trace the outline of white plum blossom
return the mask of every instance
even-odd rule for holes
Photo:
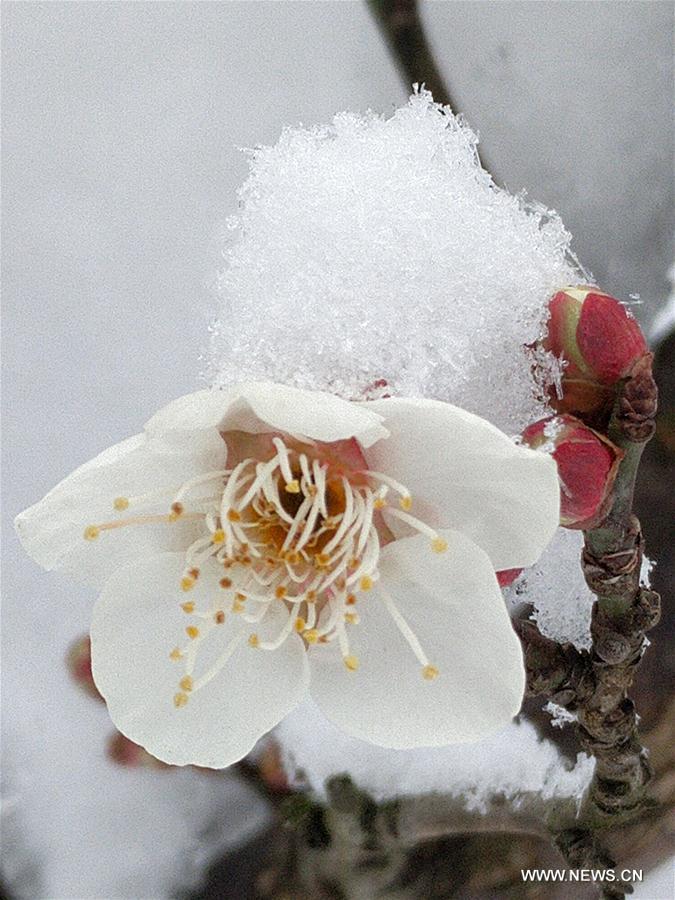
[[[347,733],[380,746],[399,749],[475,741],[498,730],[518,712],[525,682],[521,653],[494,572],[534,564],[558,525],[559,493],[555,463],[550,456],[521,447],[487,421],[442,401],[398,398],[357,401],[271,383],[250,382],[222,390],[205,390],[178,399],[151,418],[142,434],[114,446],[80,468],[17,519],[17,530],[28,553],[45,568],[65,570],[101,588],[91,628],[94,679],[120,731],[165,762],[222,768],[238,760],[308,694],[328,718]]]

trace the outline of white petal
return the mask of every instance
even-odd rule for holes
[[[184,629],[187,624],[202,624],[181,611],[179,603],[187,598],[177,588],[185,561],[181,554],[163,554],[117,571],[106,585],[96,605],[91,628],[93,675],[117,728],[157,758],[176,765],[193,764],[221,769],[243,757],[261,736],[281,720],[305,695],[308,677],[307,657],[300,638],[293,634],[276,652],[250,648],[246,639],[253,626],[247,625],[235,614],[226,613],[226,622],[213,628],[200,645],[193,678],[203,675],[235,637],[241,638],[237,648],[217,676],[201,689],[192,693],[186,706],[176,710],[172,699],[185,672],[183,661],[172,662],[168,656],[174,646],[188,644]],[[217,591],[218,566],[205,564],[196,587],[188,594],[198,609],[207,609]],[[280,630],[281,605],[275,604],[263,626],[254,626],[262,639]]]
[[[54,488],[40,501],[19,515],[15,523],[18,534],[27,553],[46,570],[64,570],[79,580],[100,588],[113,571],[137,558],[168,550],[185,549],[204,529],[204,525],[185,520],[170,524],[136,525],[102,532],[96,541],[86,541],[82,535],[88,525],[119,520],[139,514],[168,513],[172,497],[183,482],[200,474],[225,467],[226,446],[216,431],[202,431],[189,436],[158,437],[134,436],[108,449],[76,470]],[[115,511],[113,503],[118,496],[133,497],[166,488],[166,493],[149,503],[132,504],[123,512]]]
[[[518,446],[507,436],[481,418],[451,405],[433,400],[385,399],[368,403],[368,407],[383,415],[391,436],[370,449],[367,456],[369,466],[401,481],[413,494],[413,513],[432,526],[453,528],[463,532],[488,553],[496,570],[529,566],[537,560],[553,536],[559,521],[559,486],[555,461],[549,455]],[[396,534],[406,533],[397,521],[388,516],[387,522]]]
[[[175,430],[193,430],[217,428],[221,421],[233,398],[237,396],[236,390],[202,390],[176,398],[153,415],[145,426],[146,433],[161,434]]]
[[[475,741],[501,728],[519,711],[524,688],[524,671],[520,644],[512,628],[489,558],[470,540],[457,532],[443,531],[449,550],[435,555],[424,537],[404,538],[386,546],[381,555],[381,582],[368,594],[361,596],[356,607],[362,619],[358,625],[347,626],[351,652],[361,660],[357,671],[347,670],[335,645],[314,647],[310,653],[311,695],[329,719],[351,735],[382,746],[400,749]],[[420,642],[430,662],[441,672],[435,680],[427,681],[422,676],[420,664],[388,612],[382,600],[382,591],[387,590]]]
[[[202,391],[177,399],[159,412],[147,423],[146,428],[151,433],[161,433],[167,430],[214,427],[221,431],[240,430],[256,434],[272,430],[284,432],[300,437],[327,442],[356,437],[363,447],[368,447],[388,434],[381,424],[382,418],[373,410],[360,404],[347,401],[328,393],[303,390],[276,383],[252,382],[237,385],[225,391]]]

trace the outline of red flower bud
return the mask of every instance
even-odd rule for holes
[[[618,300],[591,287],[568,287],[554,295],[549,302],[550,317],[543,347],[566,362],[562,378],[563,397],[557,397],[553,391],[550,400],[557,411],[593,415],[611,406],[615,395],[617,382],[628,375],[635,362],[649,351],[639,325],[629,312]]]
[[[513,569],[509,569],[496,572],[496,575],[499,586],[503,588],[507,587],[513,583],[523,570],[522,568],[517,568]]]
[[[91,696],[102,701],[103,699],[97,688],[93,679],[91,663],[91,647],[89,635],[84,635],[73,642],[69,648],[66,659],[66,664],[71,676],[78,686]]]
[[[568,528],[585,529],[597,526],[607,513],[612,497],[612,488],[623,452],[602,435],[595,432],[573,416],[563,415],[542,420],[528,427],[523,433],[523,441],[533,448],[549,450],[556,460],[561,488],[561,525]]]

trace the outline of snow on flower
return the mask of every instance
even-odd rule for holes
[[[91,628],[94,679],[119,730],[158,758],[171,763],[223,767],[240,758],[307,695],[345,732],[387,748],[408,748],[474,741],[506,724],[519,709],[524,684],[521,655],[494,572],[533,564],[546,546],[558,523],[559,495],[555,464],[549,456],[518,446],[485,420],[441,401],[395,398],[358,402],[272,383],[245,383],[226,390],[202,391],[176,400],[149,420],[144,433],[114,446],[80,468],[16,520],[26,550],[45,568],[66,570],[102,588]]]

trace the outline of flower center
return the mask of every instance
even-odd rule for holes
[[[252,626],[262,623],[275,603],[285,612],[283,627],[275,637],[263,641],[253,627],[247,637],[250,647],[268,651],[278,649],[293,632],[299,634],[308,646],[337,641],[347,670],[356,671],[360,662],[350,651],[347,627],[360,623],[355,606],[360,595],[371,590],[380,578],[378,567],[381,544],[393,539],[385,518],[397,518],[429,538],[431,549],[440,553],[448,549],[445,540],[432,528],[410,514],[413,499],[405,486],[383,473],[369,470],[355,441],[324,445],[275,436],[258,436],[257,455],[248,455],[230,468],[211,472],[184,483],[173,495],[168,514],[137,516],[87,527],[83,537],[93,541],[101,532],[129,525],[195,519],[204,523],[204,533],[188,547],[180,587],[185,593],[195,587],[205,560],[215,561],[222,569],[218,594],[208,610],[198,610],[190,599],[180,605],[194,622],[185,628],[189,643],[170,652],[171,659],[184,661],[185,672],[173,701],[178,708],[187,704],[190,695],[211,681],[246,637],[242,628],[208,671],[196,679],[193,672],[200,643],[232,613]],[[377,594],[421,664],[423,677],[432,681],[439,672],[429,662],[417,638],[382,585]],[[155,494],[137,498],[117,497],[112,505],[119,511],[157,499]],[[347,462],[334,452],[343,444],[352,456]],[[247,436],[248,444],[256,446],[256,437]]]

